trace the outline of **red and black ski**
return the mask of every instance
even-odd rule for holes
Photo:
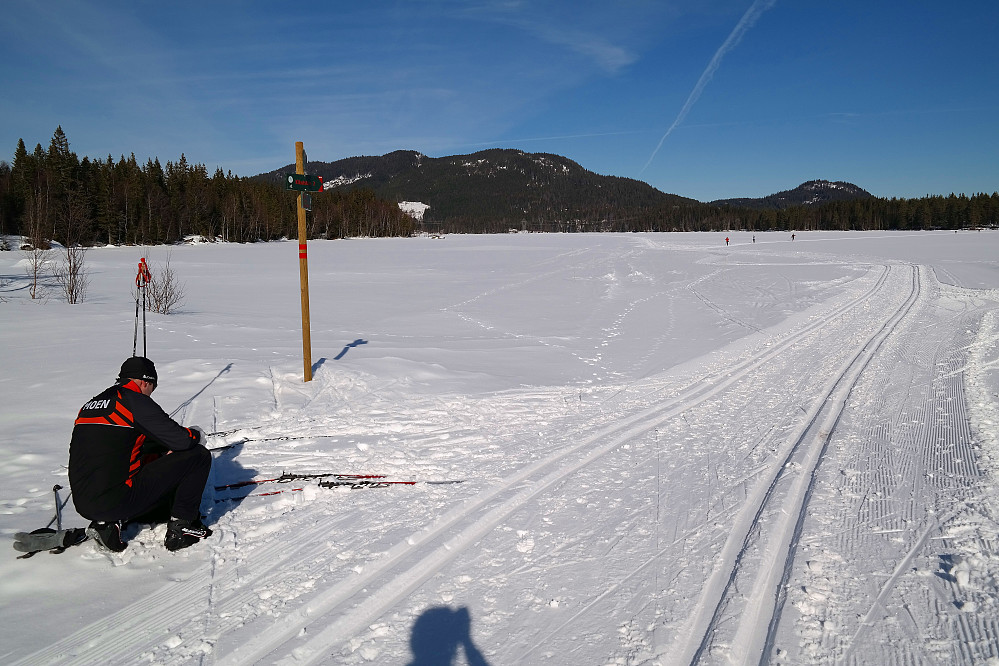
[[[317,479],[319,487],[329,489],[345,488],[350,489],[363,489],[384,488],[396,485],[414,486],[419,484],[436,485],[461,484],[465,480],[428,480],[424,481],[412,480],[387,480],[386,475],[365,475],[330,473],[300,474],[284,473],[279,477],[264,479],[256,479],[232,483],[214,487],[218,491],[230,490],[272,482],[279,483],[289,483],[293,481]],[[259,493],[253,493],[231,497],[216,499],[216,503],[220,502],[241,500],[247,497],[258,497],[271,496],[288,492],[301,492],[304,488],[296,487]]]
[[[256,479],[246,480],[223,485],[215,486],[215,491],[220,491],[234,489],[267,483],[289,483],[293,481],[319,479],[324,479],[332,477],[336,480],[346,480],[344,481],[379,479],[385,478],[385,475],[363,475],[332,473],[307,473],[301,474],[284,472],[280,476],[272,478]]]

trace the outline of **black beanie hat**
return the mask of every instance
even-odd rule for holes
[[[157,384],[157,375],[155,367],[152,361],[144,357],[139,357],[133,356],[125,361],[121,367],[118,379],[118,383],[125,383],[130,379],[138,379]]]

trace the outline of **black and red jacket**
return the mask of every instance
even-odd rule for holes
[[[75,422],[70,446],[69,479],[77,509],[85,518],[90,513],[100,513],[118,507],[124,499],[148,452],[155,449],[181,451],[200,444],[200,432],[176,424],[150,397],[143,394],[136,383],[131,380],[124,384],[116,384],[94,397],[82,407]]]

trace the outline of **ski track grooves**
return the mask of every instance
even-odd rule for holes
[[[367,626],[400,599],[508,516],[544,491],[627,441],[640,436],[696,405],[718,394],[782,352],[786,348],[845,313],[867,302],[884,287],[892,268],[883,266],[875,284],[862,295],[806,325],[757,355],[700,380],[676,397],[604,428],[507,478],[501,483],[439,519],[435,525],[399,544],[387,553],[387,557],[370,567],[359,577],[345,581],[313,598],[305,608],[281,618],[268,629],[217,662],[222,665],[255,662],[266,656],[276,659],[280,646],[296,638],[305,626],[309,641],[288,651],[298,663],[312,663],[327,656],[356,631]],[[320,616],[328,615],[386,572],[389,579],[376,591],[367,593],[364,600],[331,623],[320,621]],[[489,503],[528,481],[527,487],[478,518],[475,514]],[[471,524],[436,548],[437,539],[459,523],[470,520]],[[390,572],[406,558],[418,560],[397,575]],[[584,451],[585,455],[573,463],[559,466],[565,459]],[[309,624],[324,626],[315,636],[308,628]],[[430,549],[422,558],[413,550]],[[606,439],[604,443],[591,449],[593,445]]]
[[[744,505],[691,618],[680,633],[680,637],[663,657],[668,665],[698,664],[716,642],[730,643],[739,654],[731,663],[767,663],[783,603],[784,591],[793,563],[793,555],[807,509],[818,465],[854,386],[880,347],[917,301],[920,294],[918,268],[910,267],[912,274],[911,290],[907,298],[843,365],[813,402],[804,422],[790,439],[793,443],[768,483],[758,484],[759,490]],[[767,544],[762,548],[763,560],[754,570],[744,570],[742,564],[746,554],[761,543]],[[721,629],[722,619],[731,619],[733,602],[741,604],[735,629]],[[801,464],[796,473],[787,472],[793,462]],[[744,593],[745,599],[733,600]],[[771,520],[760,520],[766,514]]]
[[[363,571],[323,591],[256,632],[254,636],[226,654],[218,654],[217,639],[240,623],[232,611],[253,593],[254,583],[279,572],[289,558],[301,559],[305,550],[325,551],[330,525],[321,521],[298,536],[305,545],[293,550],[278,538],[245,554],[231,550],[238,539],[223,519],[218,525],[220,534],[213,538],[211,558],[184,581],[170,583],[142,599],[26,657],[18,663],[117,664],[146,659],[172,635],[201,633],[200,647],[184,643],[183,650],[156,653],[157,663],[188,663],[201,657],[206,663],[239,664],[283,660],[309,664],[325,659],[359,630],[367,626],[451,560],[538,495],[628,441],[644,435],[687,410],[714,397],[787,349],[842,315],[869,302],[882,289],[897,266],[871,266],[883,270],[865,292],[824,312],[741,361],[700,378],[674,397],[593,431],[579,433],[575,443],[517,471],[388,549],[381,559],[367,563]],[[816,441],[825,442],[860,371],[918,296],[918,279],[913,276],[913,293],[842,371],[828,391],[837,407],[818,399],[793,449],[812,447],[811,470],[817,463],[820,448],[807,443],[815,423],[821,421],[820,431],[813,436]],[[787,561],[793,548],[792,534],[806,505],[811,474],[803,472],[795,483],[796,508],[777,529]],[[789,562],[754,586],[753,604],[772,607],[777,575],[784,574]],[[756,618],[746,612],[742,632],[765,638],[772,613]],[[685,646],[692,654],[710,635],[704,631],[694,634]],[[191,616],[191,599],[207,595],[210,603],[202,612]],[[764,504],[784,477],[779,473],[762,499]],[[698,606],[712,610],[724,602],[702,600]],[[721,574],[732,580],[738,573],[738,559],[734,567]],[[696,623],[703,627],[713,623],[713,615]],[[748,536],[732,537],[740,548]],[[204,636],[205,626],[211,626],[217,634]],[[275,404],[281,401],[275,390]]]

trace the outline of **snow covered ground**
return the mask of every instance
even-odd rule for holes
[[[154,398],[180,422],[216,432],[213,477],[203,505],[215,533],[205,543],[172,554],[162,548],[165,526],[131,526],[127,551],[108,556],[87,542],[58,555],[0,559],[0,662],[11,664],[743,664],[999,664],[999,231],[951,233],[819,233],[779,234],[715,234],[517,235],[311,242],[309,246],[314,381],[303,383],[296,243],[95,249],[86,255],[92,281],[86,303],[30,302],[21,252],[0,252],[0,368],[0,534],[44,527],[53,514],[52,485],[66,483],[67,446],[75,413],[86,400],[110,384],[132,348],[135,305],[131,290],[139,257],[170,264],[188,293],[178,314],[148,316],[148,351],[162,378]],[[323,488],[316,479],[213,491],[214,486],[284,473],[384,474],[386,480],[418,482],[377,488]],[[84,525],[69,503],[65,523]]]

